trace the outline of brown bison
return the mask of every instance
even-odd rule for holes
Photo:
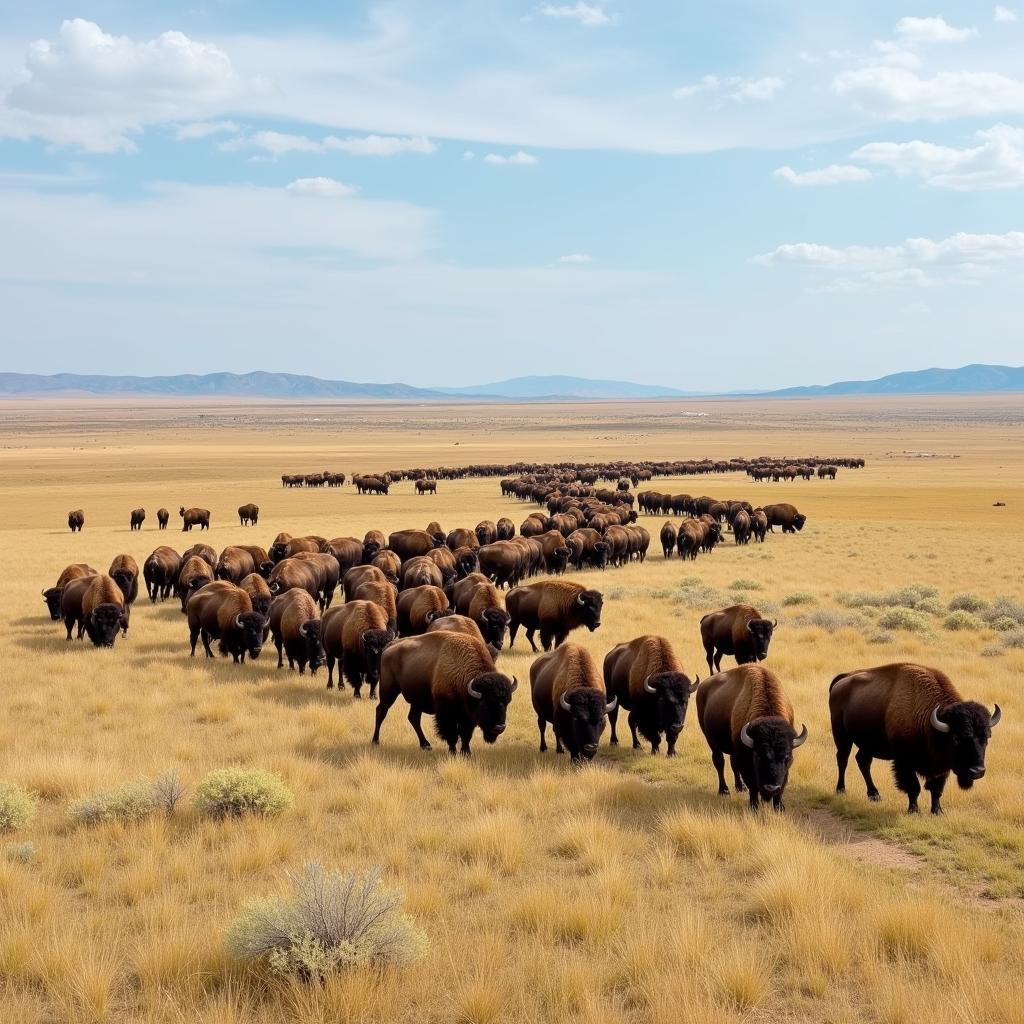
[[[195,656],[197,640],[201,637],[207,658],[214,657],[210,644],[211,639],[218,639],[221,656],[231,655],[234,663],[244,663],[247,654],[254,659],[260,656],[266,624],[264,616],[254,612],[249,595],[242,589],[227,581],[213,581],[191,596],[188,602],[187,611],[190,634],[191,657]]]
[[[424,555],[411,557],[403,563],[399,584],[401,591],[422,586],[434,586],[440,588],[444,587],[446,579],[445,571],[438,567],[434,560]],[[449,578],[454,579],[455,571],[449,569]]]
[[[157,511],[158,528],[161,530],[166,530],[170,516],[169,510],[161,506]]]
[[[387,547],[387,539],[381,530],[371,529],[365,535],[363,541],[363,563],[366,564],[370,563],[375,555],[380,551]]]
[[[394,532],[388,538],[387,547],[399,555],[403,562],[417,556],[424,556],[437,545],[437,538],[425,530],[408,529]]]
[[[96,570],[84,563],[75,563],[69,565],[62,571],[53,587],[41,591],[44,602],[47,606],[51,620],[58,622],[61,618],[61,605],[64,588],[73,580],[80,579],[90,576],[96,575]]]
[[[108,575],[113,578],[121,589],[127,605],[131,606],[138,597],[138,589],[139,567],[134,557],[128,554],[116,555],[112,561],[108,570]]]
[[[210,525],[210,510],[194,507],[186,509],[183,506],[178,510],[183,522],[183,532],[190,532],[194,526],[199,526],[201,530],[208,530]]]
[[[369,600],[379,605],[386,612],[388,628],[397,632],[397,615],[396,592],[394,587],[379,570],[371,566],[360,566],[352,569],[345,575],[344,590],[346,601],[361,600]]]
[[[477,554],[481,573],[493,581],[502,590],[506,585],[515,586],[526,574],[526,566],[524,549],[518,542],[518,538],[507,541],[497,541],[478,549]]]
[[[533,651],[538,651],[533,637],[539,629],[543,649],[548,652],[553,642],[556,647],[561,645],[572,630],[584,626],[592,632],[600,627],[603,598],[601,593],[572,582],[557,580],[546,580],[514,588],[506,597],[506,608],[509,614],[510,649],[521,624],[525,629],[527,638]]]
[[[777,621],[765,619],[752,605],[739,604],[705,615],[700,622],[700,631],[709,669],[709,672],[718,672],[723,655],[733,655],[739,665],[765,660]]]
[[[144,581],[149,598],[154,604],[158,599],[167,600],[174,591],[182,566],[181,556],[170,546],[160,545],[144,561],[142,571]]]
[[[500,591],[480,572],[468,576],[456,584],[453,592],[455,609],[460,614],[468,617],[476,623],[485,641],[496,650],[501,650],[510,618],[504,607]]]
[[[290,670],[298,663],[300,675],[304,674],[307,663],[313,676],[323,661],[323,650],[321,642],[321,623],[317,603],[302,589],[293,589],[275,597],[271,604],[268,621],[273,641],[278,652],[278,668],[283,668],[283,656],[287,655]]]
[[[767,516],[762,508],[757,508],[751,514],[751,532],[753,537],[756,542],[763,543],[765,539],[768,528],[768,521]]]
[[[498,540],[496,523],[489,520],[484,520],[477,524],[473,531],[480,546],[492,543]]]
[[[85,521],[84,512],[80,509],[69,512],[67,518],[69,529],[73,532],[81,532]]]
[[[382,722],[400,693],[410,705],[409,720],[422,749],[430,749],[430,744],[422,730],[421,715],[434,714],[437,732],[453,755],[460,741],[462,755],[470,755],[470,743],[475,729],[479,728],[486,743],[494,743],[506,728],[507,710],[518,682],[495,670],[493,661],[485,645],[472,637],[449,631],[440,631],[396,641],[387,648],[381,661],[380,700],[377,708],[373,743],[378,744]]]
[[[419,479],[415,481],[415,490],[418,495],[430,493],[435,495],[437,491],[437,484],[436,480],[430,479]]]
[[[199,543],[193,545],[181,554],[183,562],[189,558],[195,556],[199,557],[206,561],[212,570],[216,565],[218,556],[214,549],[209,545],[204,543]]]
[[[363,542],[353,537],[338,537],[329,541],[327,550],[334,555],[338,562],[340,575],[343,579],[348,570],[363,563]]]
[[[899,663],[837,675],[830,685],[829,702],[838,770],[837,792],[845,793],[845,773],[853,744],[859,748],[855,759],[866,783],[868,799],[875,801],[882,799],[870,775],[873,758],[892,761],[896,787],[908,796],[908,812],[917,814],[921,777],[931,797],[931,813],[942,814],[941,797],[951,770],[961,789],[969,789],[985,775],[985,754],[992,730],[1002,718],[998,704],[991,715],[983,704],[965,700],[945,673],[918,664]]]
[[[300,552],[293,557],[304,563],[312,569],[316,575],[319,593],[318,599],[321,609],[326,609],[332,604],[334,594],[338,586],[340,572],[338,562],[332,554],[320,552]]]
[[[448,548],[453,551],[463,547],[478,548],[480,544],[474,531],[464,528],[458,528],[449,532],[446,536],[445,543]]]
[[[734,537],[734,542],[738,545],[744,545],[749,543],[752,533],[752,522],[751,515],[745,510],[740,509],[733,518],[732,525]]]
[[[320,600],[320,579],[315,567],[298,558],[294,557],[285,559],[275,565],[268,578],[268,586],[272,594],[276,596],[292,589],[303,589],[315,600]]]
[[[228,546],[222,551],[214,568],[215,579],[226,580],[237,584],[246,576],[258,570],[262,564],[263,559],[257,560],[250,551],[237,546]]]
[[[677,528],[671,522],[667,521],[663,524],[660,533],[660,539],[663,551],[663,555],[667,559],[671,558],[673,551],[676,547],[678,536]]]
[[[497,520],[496,527],[496,540],[508,540],[513,538],[516,533],[514,521],[506,517],[502,517]]]
[[[253,503],[248,503],[240,506],[237,510],[241,526],[245,526],[249,525],[256,526],[258,522],[259,512],[259,506]]]
[[[400,637],[424,634],[430,624],[435,619],[453,613],[444,590],[432,585],[424,585],[405,590],[398,595],[397,606],[398,629]]]
[[[266,580],[258,573],[254,572],[242,578],[237,585],[249,595],[253,611],[265,617],[268,616],[273,597]]]
[[[567,643],[554,651],[543,655],[532,664],[530,671],[532,700],[540,734],[540,752],[547,752],[546,731],[548,722],[552,723],[558,754],[568,749],[572,762],[577,764],[594,758],[609,713],[617,708],[616,698],[608,701],[605,687],[589,652],[579,644]]]
[[[130,531],[141,530],[143,522],[145,521],[146,515],[144,508],[136,508],[130,512]]]
[[[77,625],[77,637],[81,640],[86,633],[95,646],[112,647],[119,631],[126,635],[128,629],[130,611],[124,601],[124,596],[119,586],[109,575],[95,574],[70,581],[63,589],[61,612],[67,631],[67,640],[71,639],[72,627]]]
[[[187,610],[187,604],[191,596],[201,588],[214,580],[213,569],[207,561],[198,555],[193,555],[188,557],[183,556],[177,582],[177,588],[183,615]]]
[[[787,503],[763,506],[763,511],[767,519],[767,528],[769,532],[773,532],[773,526],[780,526],[784,533],[793,533],[801,531],[807,520],[806,515],[799,513],[794,505]]]
[[[439,617],[433,620],[427,628],[427,632],[449,631],[474,637],[485,643],[492,658],[496,658],[501,651],[486,643],[477,623],[469,617],[455,613]]]
[[[380,663],[383,652],[394,636],[388,625],[387,613],[375,602],[363,600],[351,600],[342,606],[330,609],[323,616],[321,631],[328,669],[327,689],[333,688],[333,676],[335,665],[341,661],[338,684],[340,690],[343,676],[352,687],[356,698],[360,698],[364,680],[368,683],[371,700],[375,695],[380,674]]]
[[[713,764],[718,774],[720,796],[729,796],[724,771],[724,756],[729,753],[737,791],[748,790],[751,809],[756,810],[760,800],[771,801],[776,810],[784,810],[783,797],[794,750],[805,742],[808,734],[806,724],[798,735],[795,731],[792,705],[775,675],[759,665],[746,664],[710,677],[699,685],[696,695],[698,721],[711,750]]]
[[[683,728],[691,694],[695,692],[699,683],[699,677],[692,682],[684,672],[669,641],[664,636],[646,635],[615,646],[604,658],[603,672],[606,689],[618,699],[618,706],[609,716],[611,724],[611,744],[618,745],[616,729],[619,708],[627,708],[633,748],[640,749],[638,733],[651,743],[651,755],[658,754],[663,734],[667,744],[667,756],[674,757],[677,739]]]

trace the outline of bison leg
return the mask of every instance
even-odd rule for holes
[[[509,627],[509,644],[510,650],[513,645],[520,625],[518,620],[514,618],[510,618]]]
[[[449,753],[453,755],[457,752],[456,745],[464,725],[456,708],[449,706],[447,702],[435,703],[435,726],[439,737],[447,743],[449,749]],[[413,717],[410,713],[410,722]]]
[[[210,643],[210,636],[207,630],[201,628],[200,635],[207,658],[214,658]]]
[[[547,722],[543,715],[538,715],[538,727],[540,735],[540,752],[547,752],[546,733]]]
[[[391,707],[397,698],[400,691],[397,686],[392,686],[382,692],[382,697],[375,713],[375,728],[372,739],[373,745],[379,745],[381,726]],[[424,743],[426,738],[422,736],[422,731],[419,727],[418,715],[413,726]],[[410,722],[413,718],[412,711],[410,711]]]
[[[948,772],[941,775],[927,780],[925,784],[925,789],[931,794],[931,813],[934,815],[939,815],[944,813],[941,803],[941,797],[948,779]]]
[[[345,680],[349,682],[353,689],[355,699],[361,698],[362,676],[361,665],[358,657],[350,652],[344,652],[342,659],[342,670]],[[342,683],[339,678],[339,690]]]
[[[283,642],[280,637],[276,637],[274,642],[278,653],[278,659],[277,668],[279,669],[283,668]]]
[[[734,776],[735,787],[737,792],[741,793],[745,791],[747,787],[744,780],[741,770],[739,759],[734,754],[730,756],[730,763]]]
[[[914,814],[919,813],[918,798],[921,791],[921,786],[913,767],[903,761],[893,761],[893,773],[897,788],[908,796],[908,813]]]
[[[611,731],[610,736],[610,744],[616,747],[619,743],[617,733],[617,723],[619,707],[617,703],[612,711],[608,713],[608,719]]]
[[[718,796],[730,796],[730,792],[725,779],[724,768],[725,761],[723,753],[718,750],[712,750],[712,761],[718,775],[719,781]]]
[[[471,756],[470,744],[475,726],[472,722],[467,721],[461,724],[460,731],[461,750],[460,753],[464,756]]]
[[[833,723],[833,734],[836,745],[837,778],[836,793],[842,794],[846,792],[845,777],[852,746],[852,740]]]
[[[881,800],[880,794],[872,779],[871,774],[872,755],[863,749],[859,749],[855,759],[864,779],[866,786],[868,799],[873,802],[877,802]]]
[[[714,655],[714,646],[712,642],[711,644],[705,644],[706,658],[710,674],[714,674],[715,670],[713,661]]]
[[[531,646],[533,652],[536,653],[538,649],[534,640],[535,630],[529,627],[526,631],[526,637]]]
[[[641,749],[641,745],[637,733],[637,727],[635,717],[635,710],[630,710],[627,720],[632,737],[632,747],[635,751]]]
[[[667,732],[666,737],[667,745],[666,756],[671,757],[676,757],[676,744],[679,734],[678,732]]]
[[[327,654],[325,659],[328,667],[328,676],[327,689],[333,689],[333,674],[336,661],[335,657],[331,654]]]

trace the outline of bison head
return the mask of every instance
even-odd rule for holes
[[[753,773],[753,788],[763,800],[781,800],[788,778],[788,774],[793,758],[793,750],[801,745],[807,739],[807,727],[803,726],[799,735],[783,717],[767,716],[745,724],[740,733],[741,742],[750,750]]]
[[[442,532],[435,532],[431,534],[434,548],[440,548],[446,546],[446,535]]]
[[[590,687],[577,687],[560,696],[558,712],[558,735],[569,750],[573,763],[593,760],[597,752],[599,739],[604,729],[608,713],[617,706],[617,698],[606,703],[606,695],[603,691]]]
[[[117,635],[120,630],[127,629],[127,621],[124,608],[116,603],[101,603],[92,612],[86,622],[86,630],[90,639],[95,646],[113,647]]]
[[[276,542],[271,547],[268,552],[269,557],[272,563],[276,563],[287,557],[287,542]]]
[[[369,540],[363,542],[363,547],[362,564],[371,564],[373,559],[381,549],[379,542],[375,540]]]
[[[935,707],[931,715],[931,726],[941,736],[959,786],[963,789],[970,789],[985,773],[985,754],[992,730],[1001,719],[1001,710],[997,704],[991,715],[982,704],[972,701],[963,701],[944,708]]]
[[[467,700],[471,717],[480,730],[486,743],[493,744],[506,728],[507,710],[513,694],[518,685],[518,681],[498,672],[488,672],[475,677],[466,684]]]
[[[299,626],[298,631],[304,643],[306,662],[309,667],[311,674],[315,675],[318,668],[324,663],[325,653],[322,646],[321,633],[321,623],[317,618],[305,621]]]
[[[595,590],[585,590],[580,593],[576,600],[577,613],[582,622],[592,632],[601,626],[601,615],[603,604],[603,595]]]
[[[479,570],[479,559],[477,554],[471,551],[467,551],[459,555],[457,561],[457,570],[459,578],[463,578],[471,573]]]
[[[695,692],[699,684],[699,678],[692,683],[683,672],[662,672],[648,676],[644,683],[644,690],[653,706],[654,710],[657,730],[664,733],[670,738],[677,736],[683,729],[690,696]]]
[[[798,531],[801,531],[807,520],[807,516],[801,513],[797,513],[793,521],[794,528]]]
[[[135,574],[128,569],[124,568],[118,568],[111,575],[127,600],[131,595],[131,591],[136,580]]]
[[[381,659],[384,649],[393,638],[393,634],[389,630],[375,629],[369,629],[361,633],[359,641],[362,649],[367,683],[375,684],[379,681]]]
[[[260,576],[261,576],[265,579],[269,579],[270,575],[273,570],[275,563],[274,561],[268,560],[260,563],[257,570]]]
[[[478,541],[482,546],[490,542],[489,531],[484,525],[478,525],[475,529],[474,533]]]
[[[611,545],[604,541],[595,542],[592,552],[592,560],[594,565],[601,569],[605,569],[611,553]]]
[[[42,597],[48,609],[50,616],[53,621],[58,621],[61,617],[61,605],[63,592],[63,588],[53,587],[48,589],[42,590]]]
[[[235,619],[230,653],[242,656],[246,654],[253,659],[257,659],[260,654],[264,638],[266,622],[263,616],[255,612],[249,612],[236,615]]]
[[[769,647],[777,621],[772,621],[762,618],[755,618],[748,621],[747,628],[754,657],[758,662],[766,659]]]
[[[179,516],[184,517],[185,515],[185,509],[182,505],[179,509]]]
[[[499,650],[502,649],[505,633],[511,618],[507,612],[499,608],[488,608],[483,611],[481,617],[481,631],[486,642]]]

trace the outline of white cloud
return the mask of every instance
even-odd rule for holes
[[[264,150],[276,158],[292,152],[323,153],[330,151],[342,151],[354,156],[373,156],[388,157],[407,153],[426,154],[434,153],[438,147],[426,137],[403,137],[374,135],[338,137],[329,135],[320,140],[301,135],[264,130],[231,139],[221,144],[220,148],[227,151],[250,149]]]
[[[851,155],[852,159],[890,169],[900,175],[915,175],[931,186],[962,191],[1024,187],[1024,129],[1001,124],[977,133],[980,145],[962,149],[939,145],[919,140],[903,143],[874,143],[863,146]]]
[[[180,126],[176,132],[176,137],[179,141],[201,139],[220,134],[235,134],[240,131],[240,126],[232,121],[222,120],[224,121],[208,121],[187,123]]]
[[[773,172],[775,176],[795,186],[824,186],[872,180],[871,170],[851,165],[841,165],[833,164],[826,167],[799,173],[787,165],[780,167]]]
[[[615,15],[609,13],[600,5],[583,2],[578,2],[571,5],[544,4],[539,9],[540,14],[550,18],[575,20],[581,25],[588,27],[604,27],[612,25],[616,20]]]
[[[20,77],[4,96],[4,105],[12,114],[6,132],[23,137],[41,136],[59,144],[74,145],[100,153],[134,148],[130,138],[146,125],[187,118],[241,96],[249,87],[236,71],[226,52],[214,44],[192,40],[181,32],[167,31],[152,40],[137,42],[125,36],[109,35],[93,22],[78,18],[64,21],[55,40],[40,39],[30,45]]]
[[[1024,112],[1024,83],[995,72],[940,72],[929,78],[921,77],[910,70],[893,67],[872,66],[843,72],[834,79],[833,88],[836,93],[851,100],[858,108],[892,120],[920,120],[939,121],[963,117],[995,115]]]
[[[558,262],[562,264],[573,264],[577,265],[592,264],[596,262],[595,258],[588,254],[580,253],[575,253],[561,256]]]
[[[673,91],[673,97],[677,99],[686,99],[699,94],[713,94],[720,93],[737,102],[750,101],[765,101],[773,99],[784,87],[785,83],[783,79],[776,76],[769,76],[753,79],[734,76],[723,78],[713,74],[703,75],[699,82],[678,88]]]
[[[964,41],[977,35],[977,29],[973,27],[957,28],[948,24],[942,16],[933,16],[929,17],[904,17],[897,22],[895,30],[898,37],[911,46],[917,45]]]
[[[998,4],[994,9],[993,14],[993,22],[1006,24],[1018,21],[1018,15],[1014,10]]]
[[[298,179],[288,184],[285,189],[290,195],[317,198],[343,198],[350,197],[356,194],[357,188],[328,177],[313,177]]]
[[[488,153],[483,159],[485,163],[496,165],[510,165],[531,166],[539,164],[539,158],[521,150],[509,155],[505,155],[496,153]]]
[[[306,136],[269,130],[261,130],[242,136],[237,136],[220,144],[219,149],[230,152],[246,149],[257,149],[265,151],[275,158],[294,152],[321,153],[325,150],[323,144]]]
[[[732,93],[732,98],[738,100],[746,100],[763,101],[773,99],[777,93],[784,88],[784,80],[775,76],[768,76],[756,79],[741,81]]]

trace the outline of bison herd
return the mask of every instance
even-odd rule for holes
[[[183,506],[178,510],[182,521],[182,532],[190,532],[195,526],[204,531],[210,528],[211,514],[209,510],[196,507],[187,508]],[[238,507],[237,512],[241,526],[258,525],[259,505],[248,503]],[[80,509],[68,512],[68,527],[73,532],[81,532],[85,522],[84,512]],[[131,510],[129,518],[131,532],[140,531],[146,519],[146,511],[142,507]],[[170,519],[170,511],[162,507],[156,511],[158,529],[166,530]]]

